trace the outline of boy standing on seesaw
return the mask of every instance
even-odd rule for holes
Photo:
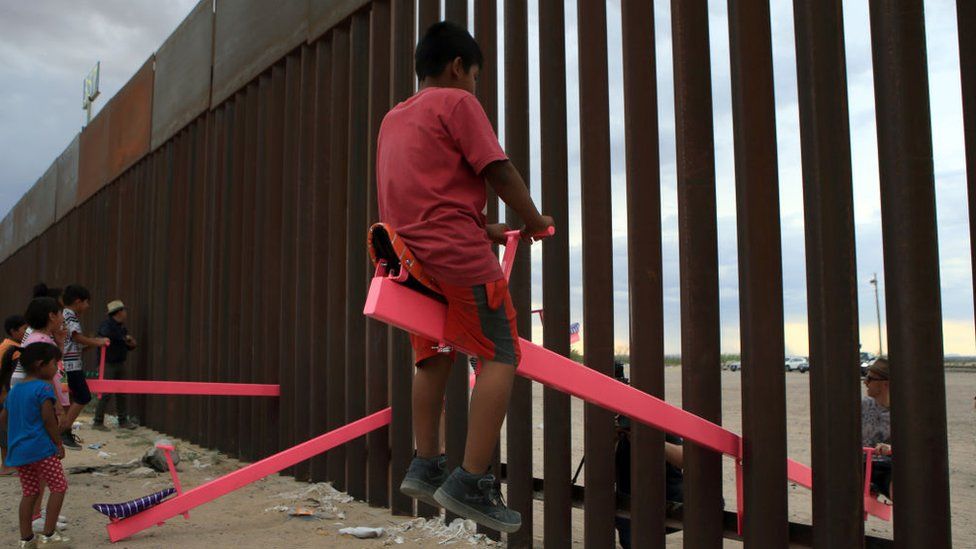
[[[485,181],[526,223],[522,237],[541,233],[553,224],[552,219],[539,213],[531,199],[524,180],[506,156],[481,105],[472,93],[484,59],[477,43],[465,29],[448,21],[431,25],[416,48],[414,64],[421,90],[386,114],[378,136],[376,168],[380,220],[393,228],[440,287],[449,304],[444,339],[478,355],[481,370],[470,400],[468,432],[462,466],[446,474],[446,457],[440,454],[439,423],[453,353],[440,353],[438,342],[411,336],[417,370],[413,385],[413,422],[417,451],[400,488],[403,493],[499,531],[514,532],[520,528],[521,516],[503,504],[495,478],[488,470],[507,409],[520,352],[515,312],[505,278],[490,244],[505,242],[506,225],[486,225],[485,209],[487,200]]]

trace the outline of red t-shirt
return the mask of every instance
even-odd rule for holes
[[[392,226],[435,280],[458,286],[474,286],[503,278],[497,257],[493,253],[485,228],[486,185],[481,173],[488,164],[507,158],[482,107],[475,96],[465,91],[452,88],[427,88],[393,108],[384,118],[378,137],[376,167],[378,204],[380,220]]]

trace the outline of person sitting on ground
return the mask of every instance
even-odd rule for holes
[[[0,406],[11,389],[10,383],[16,364],[16,357],[19,357],[19,345],[28,326],[23,316],[13,315],[6,319],[4,325],[4,332],[6,336],[0,344]],[[7,439],[7,427],[5,423],[0,425],[0,457],[3,461],[0,471],[0,476],[6,476],[14,473],[15,469],[6,465]]]
[[[10,465],[17,467],[22,490],[22,497],[19,508],[20,547],[36,547],[39,541],[41,545],[71,542],[57,530],[58,517],[64,501],[67,485],[61,461],[65,457],[55,410],[58,405],[51,383],[58,369],[57,363],[61,356],[60,348],[45,342],[35,342],[22,349],[20,359],[26,373],[25,379],[11,390],[0,413],[0,422],[8,424],[10,446],[8,460]],[[45,523],[39,540],[35,539],[32,521],[32,514],[43,493],[41,486],[42,480],[50,490]]]
[[[507,158],[482,107],[474,94],[476,80],[484,62],[479,46],[466,29],[450,22],[439,22],[429,28],[415,49],[415,67],[421,90],[389,111],[383,120],[377,141],[377,194],[380,221],[392,227],[440,288],[447,302],[446,342],[463,343],[464,349],[478,355],[481,369],[470,400],[467,440],[462,465],[446,475],[446,457],[440,454],[439,425],[447,381],[454,359],[451,352],[441,353],[437,342],[411,337],[417,369],[413,384],[413,421],[417,452],[400,487],[403,493],[493,529],[511,533],[521,528],[521,515],[503,503],[495,477],[488,471],[507,409],[520,352],[515,310],[496,255],[492,251],[491,242],[504,243],[506,225],[486,225],[486,179],[501,199],[526,223],[522,237],[538,234],[554,224],[551,218],[539,214],[517,169]]]
[[[110,339],[103,337],[88,337],[83,334],[80,318],[90,307],[91,295],[85,287],[75,284],[66,287],[62,296],[64,306],[63,315],[66,332],[63,350],[63,363],[69,387],[71,403],[61,425],[64,446],[78,451],[82,448],[72,430],[73,423],[87,404],[93,399],[86,380],[82,358],[83,348],[107,346]]]
[[[135,339],[128,332],[125,322],[127,318],[127,310],[122,300],[114,300],[107,305],[107,317],[101,324],[98,330],[98,335],[109,340],[111,345],[106,349],[105,368],[105,379],[119,380],[125,378],[125,363],[129,351],[135,348],[137,344]],[[108,430],[104,423],[104,414],[110,399],[115,398],[117,414],[120,428],[134,429],[135,425],[128,419],[125,394],[103,394],[98,403],[93,421],[93,428],[99,430]]]
[[[863,381],[868,395],[862,398],[862,446],[875,448],[877,457],[872,464],[871,484],[873,490],[892,500],[892,485],[891,460],[892,448],[890,442],[890,398],[889,375],[890,364],[886,358],[878,358],[869,368]]]

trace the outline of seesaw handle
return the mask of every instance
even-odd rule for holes
[[[510,280],[510,275],[513,267],[515,255],[518,248],[519,241],[521,238],[522,230],[505,231],[507,239],[505,246],[505,250],[502,261],[502,268],[506,280]],[[551,226],[543,231],[532,236],[533,240],[539,240],[555,235],[555,227]]]

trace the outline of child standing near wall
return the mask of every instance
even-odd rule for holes
[[[483,59],[479,46],[465,29],[448,21],[432,25],[416,48],[415,62],[421,90],[386,114],[378,135],[376,168],[380,220],[393,228],[440,287],[449,304],[444,339],[477,354],[482,367],[470,401],[468,430],[463,464],[447,476],[444,456],[440,454],[439,424],[448,376],[454,357],[438,351],[438,342],[411,337],[417,370],[413,385],[413,419],[417,453],[400,487],[404,493],[499,531],[514,532],[521,526],[521,515],[503,504],[496,479],[488,471],[508,404],[520,353],[514,309],[506,281],[490,244],[505,242],[505,225],[486,225],[486,179],[500,197],[527,223],[522,236],[541,233],[553,224],[552,219],[539,214],[518,171],[507,158],[480,103],[473,94]]]
[[[71,540],[57,531],[57,521],[68,488],[61,462],[64,453],[55,411],[58,405],[51,383],[58,369],[57,363],[61,356],[60,350],[54,345],[39,342],[28,345],[21,351],[21,362],[26,373],[25,379],[11,390],[0,413],[0,422],[8,423],[10,448],[8,459],[10,465],[17,467],[23,495],[19,507],[20,547],[35,547],[39,544],[67,543]],[[35,537],[32,526],[33,511],[42,493],[42,480],[52,492],[48,502],[46,518],[42,535]]]
[[[19,315],[14,315],[7,318],[4,323],[4,329],[6,337],[0,344],[0,404],[1,406],[11,388],[10,383],[16,363],[15,356],[19,357],[19,345],[25,334],[27,327],[26,319]],[[0,471],[0,476],[7,476],[14,473],[15,469],[6,465],[7,439],[7,428],[6,423],[0,423],[0,459],[4,460]]]
[[[72,431],[72,425],[86,405],[91,401],[92,397],[85,376],[82,359],[82,352],[85,347],[100,347],[109,345],[109,339],[102,337],[88,337],[84,335],[79,317],[90,308],[91,294],[85,287],[78,285],[70,285],[65,288],[62,299],[64,305],[63,316],[66,331],[63,350],[64,354],[63,364],[69,387],[71,403],[61,425],[62,439],[65,446],[77,450],[82,448]]]

